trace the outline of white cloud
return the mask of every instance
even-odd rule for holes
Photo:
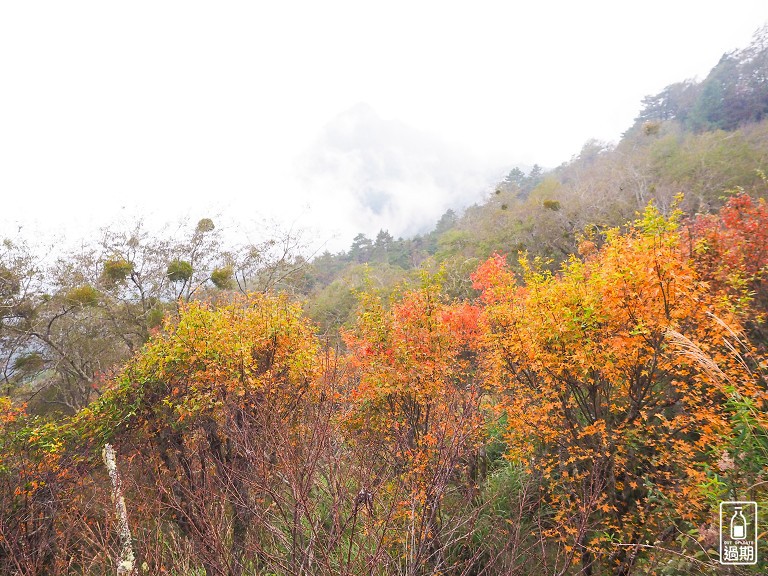
[[[40,1],[0,3],[0,223],[12,234],[17,224],[80,235],[122,213],[139,211],[165,221],[220,212],[240,221],[273,216],[322,230],[337,229],[341,246],[347,246],[355,230],[418,231],[452,202],[464,203],[484,190],[489,172],[521,162],[553,166],[576,154],[587,139],[614,140],[630,125],[644,95],[658,92],[667,84],[706,73],[726,51],[743,46],[766,17],[765,0],[743,0],[725,9],[721,2],[650,0],[616,3],[605,0],[516,2],[493,0],[472,3],[390,1],[376,4],[347,0],[268,2],[234,0],[223,3],[136,0],[129,3]],[[381,117],[332,119],[357,102],[367,102]]]
[[[449,145],[432,135],[408,126],[400,121],[383,119],[367,104],[361,103],[340,114],[325,126],[314,143],[299,159],[298,171],[303,187],[309,194],[312,208],[341,224],[348,231],[357,229],[370,235],[381,229],[388,229],[393,235],[409,235],[429,230],[446,209],[465,206],[482,198],[509,168],[508,164],[494,165],[458,147]]]

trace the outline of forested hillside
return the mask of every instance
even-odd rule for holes
[[[373,240],[360,234],[347,252],[335,255],[327,253],[315,259],[309,272],[311,301],[308,310],[314,320],[332,329],[353,317],[354,291],[362,286],[366,277],[377,288],[389,287],[413,275],[415,269],[444,270],[447,294],[460,298],[474,296],[468,274],[480,261],[496,252],[515,255],[520,251],[546,260],[545,266],[554,272],[577,248],[579,240],[586,235],[600,238],[610,228],[623,227],[651,202],[667,215],[676,205],[688,218],[718,210],[728,196],[740,191],[761,198],[768,194],[762,169],[768,161],[768,121],[744,125],[732,131],[718,130],[693,134],[676,120],[643,123],[630,129],[616,146],[591,140],[571,161],[547,173],[535,168],[527,175],[514,168],[482,205],[472,206],[460,215],[448,210],[430,233],[416,238],[395,240],[384,230]]]
[[[764,27],[749,47],[726,55],[703,81],[678,83],[645,100],[637,119],[617,144],[589,141],[570,161],[554,169],[511,170],[483,202],[460,213],[448,210],[428,234],[409,238],[357,235],[347,252],[309,255],[299,235],[277,231],[264,243],[232,241],[208,218],[162,233],[150,232],[139,223],[119,223],[75,249],[47,258],[30,239],[7,237],[0,247],[0,572],[4,574],[335,575],[515,575],[766,574],[765,514],[761,515],[757,565],[720,566],[718,505],[721,500],[751,500],[768,507],[768,87],[768,33]],[[120,523],[115,471],[101,459],[108,443],[115,449],[128,523]]]

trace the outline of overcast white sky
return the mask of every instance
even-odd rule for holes
[[[555,166],[575,155],[587,139],[617,140],[638,112],[641,98],[677,81],[706,74],[724,52],[744,46],[768,17],[766,0],[618,2],[614,1],[442,2],[433,1],[343,2],[193,2],[137,1],[2,2],[0,10],[0,236],[51,230],[77,237],[113,220],[144,212],[156,221],[220,214],[223,221],[244,222],[272,218],[314,229],[335,250],[346,246],[358,230],[373,234],[382,227],[399,236],[429,227],[448,206],[463,206],[482,198],[494,181],[517,163]]]

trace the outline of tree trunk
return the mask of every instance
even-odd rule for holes
[[[117,469],[114,451],[110,444],[105,444],[103,452],[103,456],[112,484],[112,499],[115,506],[118,523],[121,546],[120,554],[116,561],[117,563],[117,576],[137,576],[137,572],[132,545],[132,538],[128,524],[127,511],[123,495],[121,480]]]

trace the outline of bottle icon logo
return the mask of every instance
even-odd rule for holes
[[[733,540],[742,540],[746,538],[747,526],[747,522],[742,512],[742,507],[737,506],[730,522],[730,535]]]
[[[724,565],[753,565],[757,563],[757,537],[758,517],[757,504],[752,501],[726,501],[720,503],[720,563]]]

